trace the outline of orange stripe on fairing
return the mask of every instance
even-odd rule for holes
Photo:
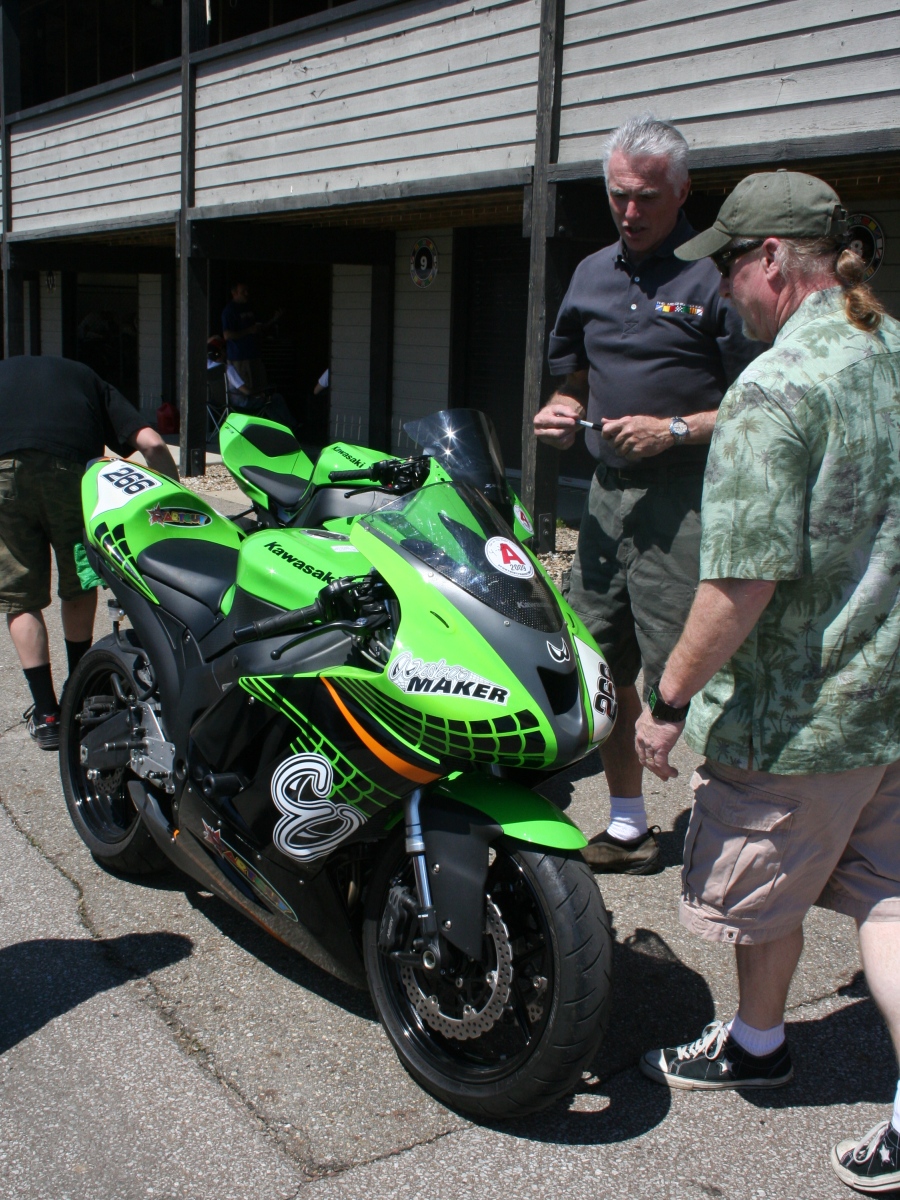
[[[351,714],[327,678],[321,678],[340,711],[359,738],[383,763],[396,773],[414,782],[422,784],[430,782],[440,777],[438,774],[428,772],[406,762],[378,743],[360,724]]]

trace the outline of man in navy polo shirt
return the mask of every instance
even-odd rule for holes
[[[610,795],[611,817],[608,828],[593,839],[583,855],[594,870],[646,874],[658,869],[659,844],[648,826],[642,788],[642,768],[634,748],[634,728],[642,707],[635,683],[643,667],[645,694],[657,683],[686,619],[698,583],[701,493],[708,446],[723,393],[761,348],[744,338],[736,312],[719,297],[719,274],[709,260],[687,263],[676,259],[673,251],[695,233],[681,210],[690,190],[685,139],[671,124],[648,116],[632,118],[609,135],[603,158],[610,208],[622,240],[583,260],[576,269],[550,338],[550,370],[566,380],[534,419],[536,437],[563,450],[573,445],[583,417],[601,427],[586,432],[588,450],[599,460],[582,521],[568,599],[599,642],[618,688],[619,714],[615,729],[601,750]]]
[[[228,363],[236,370],[246,388],[253,394],[261,393],[266,387],[267,381],[264,364],[260,355],[259,334],[273,326],[282,314],[278,311],[266,322],[259,321],[250,304],[250,296],[248,284],[237,280],[231,287],[231,302],[223,309],[222,322]]]

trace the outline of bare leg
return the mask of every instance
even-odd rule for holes
[[[74,600],[61,600],[61,610],[62,622],[65,638],[70,641],[79,642],[87,641],[92,638],[94,622],[97,604],[97,589],[93,587]]]
[[[7,615],[7,622],[11,638],[20,660],[23,669],[45,666],[50,663],[49,643],[46,626],[40,609],[20,613]]]
[[[613,731],[600,750],[610,794],[616,796],[633,797],[641,795],[643,771],[635,750],[635,726],[642,710],[642,704],[635,685],[617,689],[619,712]]]
[[[740,945],[735,948],[740,1000],[738,1012],[743,1022],[757,1030],[768,1030],[782,1023],[789,987],[803,948],[803,927],[779,939],[755,945]]]
[[[900,922],[865,921],[859,927],[860,950],[867,983],[874,999],[888,1027],[897,1054],[900,1059]]]

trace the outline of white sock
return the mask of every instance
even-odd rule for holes
[[[752,1055],[760,1057],[770,1054],[779,1048],[785,1041],[785,1031],[783,1022],[767,1030],[759,1030],[746,1024],[738,1015],[726,1026],[732,1038],[745,1050]]]
[[[900,1083],[899,1081],[895,1097],[891,1125],[896,1132],[900,1135]]]
[[[622,841],[632,841],[643,837],[648,831],[644,797],[640,795],[633,797],[610,796],[610,822],[606,830],[612,837]]]

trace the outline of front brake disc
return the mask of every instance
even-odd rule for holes
[[[462,1041],[479,1037],[491,1030],[502,1015],[508,1003],[513,975],[512,951],[508,932],[498,909],[491,898],[486,898],[486,934],[493,942],[497,966],[485,976],[485,982],[489,990],[483,1005],[479,1009],[469,1004],[464,1005],[462,1017],[451,1016],[442,1011],[438,997],[434,994],[426,995],[418,981],[415,969],[408,965],[401,966],[401,977],[409,998],[419,1016],[433,1029],[449,1038]]]

